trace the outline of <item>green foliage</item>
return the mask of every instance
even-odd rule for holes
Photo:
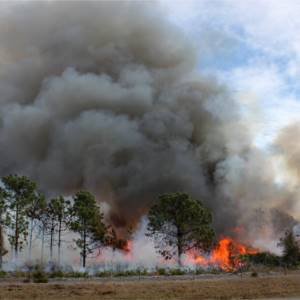
[[[169,271],[169,275],[173,276],[184,275],[186,272],[184,270],[177,268],[175,269],[170,269]]]
[[[100,210],[96,203],[94,196],[90,193],[86,191],[81,191],[75,194],[73,199],[74,203],[70,211],[71,218],[70,227],[74,232],[79,233],[80,237],[75,240],[77,247],[81,248],[81,253],[83,265],[85,267],[87,255],[95,249],[100,247],[104,244],[105,240],[106,228],[103,222],[103,215]]]
[[[66,228],[66,224],[67,226],[69,220],[68,219],[70,207],[70,201],[65,200],[64,197],[60,196],[59,197],[50,199],[50,200],[47,204],[45,213],[48,220],[48,224],[47,224],[49,228],[53,227],[58,230],[60,225],[64,225]]]
[[[282,261],[281,257],[276,255],[269,252],[257,252],[259,253],[251,254],[244,254],[239,257],[243,263],[248,264],[262,265],[274,267],[276,266],[280,266],[282,262]]]
[[[6,224],[9,226],[11,234],[8,235],[9,241],[13,247],[16,254],[20,250],[22,249],[24,244],[26,241],[28,233],[28,222],[27,218],[29,210],[33,203],[37,202],[37,200],[40,196],[36,191],[36,184],[28,178],[24,176],[12,175],[2,177],[5,194],[5,199],[7,204],[6,219]]]
[[[215,234],[211,226],[212,220],[212,216],[209,210],[202,205],[200,201],[192,198],[187,194],[178,192],[176,193],[168,193],[160,195],[156,204],[152,206],[148,214],[149,223],[147,229],[147,235],[154,237],[155,245],[159,253],[166,259],[170,259],[177,256],[180,265],[180,255],[193,248],[205,251],[209,250],[212,246]]]
[[[120,277],[135,276],[139,274],[134,270],[126,270],[124,271],[119,271],[114,273],[114,277]]]
[[[0,188],[0,270],[2,267],[2,257],[9,252],[5,249],[4,240],[4,229],[5,225],[7,225],[5,220],[5,216],[7,208],[7,203],[6,205],[5,198],[6,194],[4,190],[5,189]]]
[[[46,273],[40,269],[35,270],[32,274],[33,282],[36,283],[47,283],[48,281],[48,277]]]
[[[279,245],[284,248],[283,249],[283,260],[286,264],[291,266],[296,265],[298,265],[300,260],[300,249],[292,231],[287,231],[284,237],[280,239]]]
[[[6,272],[2,270],[0,270],[0,278],[5,278],[7,276],[7,272]]]
[[[63,271],[61,270],[54,270],[56,271],[52,271],[49,275],[50,278],[61,278],[65,277],[65,275]]]
[[[78,278],[87,278],[89,276],[87,272],[69,272],[64,274],[65,276],[63,277]]]
[[[15,271],[11,273],[13,277],[19,278],[26,277],[28,274],[28,272],[23,271],[19,270],[15,270]]]
[[[94,275],[97,277],[102,277],[100,278],[105,277],[111,277],[112,276],[112,272],[110,271],[101,271],[99,272],[98,272]]]
[[[164,268],[157,268],[157,270],[156,270],[158,275],[163,276],[167,275],[167,270]]]
[[[208,268],[206,272],[208,274],[213,274],[215,275],[223,273],[223,270],[219,268],[213,267],[209,268]]]
[[[198,275],[204,274],[206,272],[203,268],[197,267],[195,271],[195,274]]]
[[[58,235],[58,260],[60,261],[61,237],[62,232],[66,230],[68,225],[69,221],[70,201],[65,200],[63,196],[58,196],[60,197],[53,198],[48,202],[44,212],[44,228],[50,236],[50,257],[52,260],[54,242],[56,233]]]
[[[40,220],[40,218],[44,212],[44,211],[46,208],[46,200],[43,194],[37,193],[33,195],[33,196],[28,204],[25,209],[25,213],[28,218],[34,220]]]

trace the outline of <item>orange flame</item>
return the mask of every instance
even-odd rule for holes
[[[128,240],[124,246],[121,250],[124,252],[125,252],[125,259],[127,260],[131,260],[132,258],[132,248],[133,244],[132,240]]]
[[[219,241],[217,246],[213,249],[209,257],[205,257],[200,255],[198,255],[193,252],[188,252],[188,260],[194,264],[206,266],[211,265],[216,265],[225,271],[228,271],[233,269],[237,269],[241,264],[241,262],[238,256],[241,254],[253,254],[257,253],[257,250],[249,248],[242,244],[235,241],[229,237],[225,237]]]

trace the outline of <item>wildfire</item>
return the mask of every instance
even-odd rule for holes
[[[208,267],[209,266],[216,266],[220,268],[225,271],[229,271],[236,270],[243,265],[243,263],[240,258],[240,254],[253,254],[257,253],[257,249],[250,248],[243,244],[230,237],[224,237],[219,240],[217,244],[211,252],[207,256],[199,254],[196,250],[192,250],[188,252],[186,257],[187,261],[186,262],[190,264]],[[123,254],[123,259],[126,261],[130,261],[134,259],[133,246],[133,240],[124,240],[119,249]],[[177,262],[171,260],[167,262],[173,264]],[[162,260],[162,263],[165,263],[166,261]]]
[[[133,242],[130,240],[126,241],[126,242],[121,250],[125,253],[125,259],[130,260],[132,259],[132,248],[133,244],[132,246]]]
[[[236,241],[229,237],[223,237],[218,243],[216,247],[212,250],[211,254],[207,257],[199,255],[192,251],[188,255],[188,260],[194,264],[206,266],[211,265],[215,265],[219,266],[222,270],[228,271],[233,269],[237,269],[241,264],[239,257],[240,254],[253,254],[257,253],[257,250],[249,248],[242,244]]]

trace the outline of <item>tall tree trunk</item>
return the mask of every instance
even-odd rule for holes
[[[41,253],[41,264],[43,264],[44,258],[44,251],[45,235],[45,226],[43,223],[42,228],[42,238]]]
[[[178,267],[182,267],[181,257],[183,253],[182,244],[182,234],[180,230],[181,229],[177,229],[177,255],[178,255],[177,259]]]
[[[86,266],[86,255],[87,257],[86,248],[86,231],[84,228],[83,237],[83,247],[82,256],[83,262],[82,260],[83,266],[84,269]]]
[[[58,265],[60,265],[61,257],[61,235],[62,225],[62,221],[60,218],[59,222],[58,233]]]
[[[11,263],[15,262],[14,261],[14,249],[13,244],[10,244],[10,255]]]
[[[4,243],[3,232],[2,225],[0,225],[0,271],[2,268],[3,258],[4,252],[5,254]]]
[[[32,255],[32,248],[33,232],[33,220],[31,217],[30,222],[30,228],[29,243],[28,258],[29,261],[31,261]]]
[[[52,220],[50,232],[50,261],[53,261],[53,247],[54,231],[54,225],[53,220]]]
[[[19,239],[19,207],[17,203],[16,207],[16,211],[15,226],[15,232],[14,255],[14,259],[17,260],[18,256]]]

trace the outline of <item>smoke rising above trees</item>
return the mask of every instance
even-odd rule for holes
[[[279,206],[283,211],[287,202],[294,203],[294,195],[274,184],[274,172],[265,154],[253,146],[247,127],[240,116],[240,107],[231,96],[228,90],[214,79],[202,76],[197,69],[197,53],[192,41],[164,18],[163,14],[155,3],[119,2],[37,2],[33,3],[15,3],[0,14],[0,176],[14,173],[25,174],[37,181],[42,190],[50,197],[60,194],[69,195],[83,189],[87,189],[96,195],[98,201],[106,203],[106,218],[117,228],[135,225],[148,210],[159,193],[182,190],[203,201],[215,214],[215,226],[219,233],[241,224],[252,227],[253,212],[258,208],[267,209]]]

